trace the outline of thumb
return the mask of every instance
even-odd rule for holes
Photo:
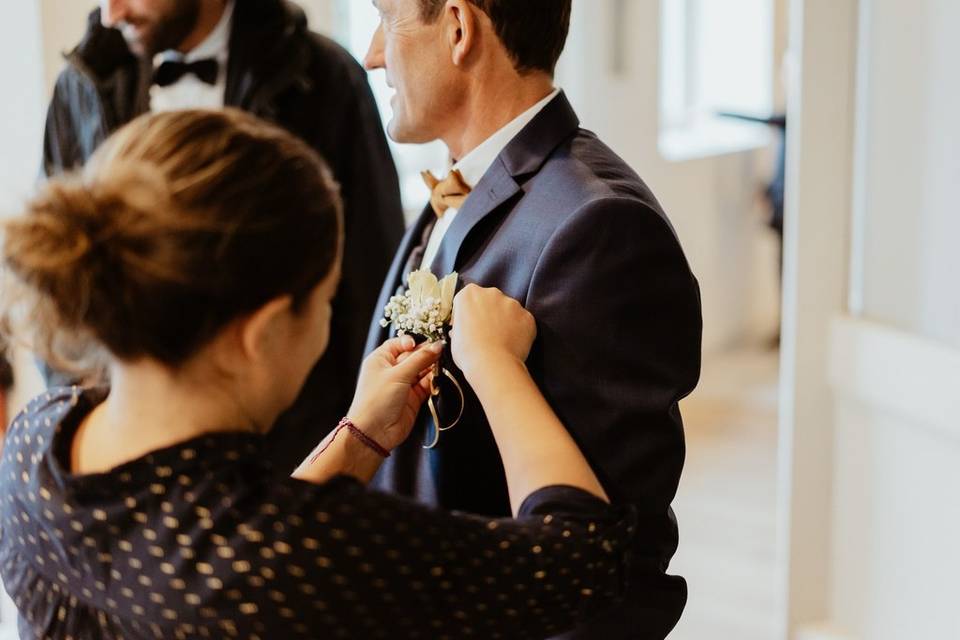
[[[420,380],[422,372],[438,361],[444,347],[443,343],[438,342],[423,345],[408,355],[405,359],[394,366],[392,372],[394,377],[407,384],[413,385]]]

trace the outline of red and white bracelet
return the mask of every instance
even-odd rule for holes
[[[341,430],[345,429],[363,444],[385,459],[390,457],[390,452],[369,436],[361,431],[349,418],[344,417],[338,424],[328,442],[313,455],[310,460],[311,464],[315,462],[319,457],[333,442]]]
[[[337,429],[338,431],[345,428],[355,437],[361,442],[379,455],[384,458],[389,458],[391,454],[388,450],[383,447],[372,438],[360,430],[350,419],[345,417],[339,423]]]

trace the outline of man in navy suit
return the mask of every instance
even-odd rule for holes
[[[547,398],[590,460],[612,500],[636,505],[640,519],[627,602],[565,638],[664,638],[675,625],[686,603],[686,583],[666,571],[679,539],[671,506],[684,462],[684,437],[678,402],[696,387],[700,365],[701,316],[698,286],[672,228],[651,191],[627,165],[591,133],[582,129],[568,99],[553,86],[553,73],[569,28],[571,0],[374,0],[382,17],[365,62],[368,69],[385,68],[388,83],[396,89],[388,131],[396,141],[420,143],[440,139],[448,146],[454,164],[448,177],[425,176],[433,190],[431,202],[403,240],[381,293],[381,309],[412,269],[427,267],[440,277],[457,270],[462,282],[500,288],[528,308],[538,321],[539,337],[527,365]],[[442,433],[437,447],[426,451],[414,437],[389,460],[374,485],[444,507],[498,516],[510,515],[507,490],[495,443],[476,397],[466,388],[465,415],[457,427]],[[441,423],[455,419],[460,397],[446,385],[442,390]],[[504,592],[521,606],[537,606],[528,600],[505,572]],[[376,319],[370,332],[368,349],[388,337]],[[444,364],[462,381],[450,359]],[[430,417],[425,413],[420,428],[426,430]]]

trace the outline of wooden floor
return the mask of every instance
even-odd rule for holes
[[[670,570],[687,578],[690,593],[687,610],[669,640],[768,640],[774,637],[774,581],[778,355],[771,351],[745,351],[706,361],[701,386],[683,405],[687,437],[687,461],[675,506],[680,528],[680,546]]]

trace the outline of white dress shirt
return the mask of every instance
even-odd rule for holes
[[[227,64],[229,56],[229,43],[234,5],[234,0],[228,0],[221,19],[208,36],[197,46],[185,54],[175,50],[168,50],[154,56],[154,67],[155,71],[163,62],[170,60],[188,63],[205,59],[215,59],[219,66],[217,80],[214,84],[207,84],[192,74],[186,74],[175,83],[165,87],[154,85],[150,88],[150,110],[155,112],[195,108],[219,108],[224,106]]]
[[[470,187],[475,187],[503,150],[561,90],[556,87],[551,93],[495,133],[453,165],[450,170],[459,170],[465,181]],[[443,239],[458,213],[458,209],[450,208],[437,221],[431,233],[420,268],[429,269],[438,252]],[[436,274],[441,277],[448,274]]]

